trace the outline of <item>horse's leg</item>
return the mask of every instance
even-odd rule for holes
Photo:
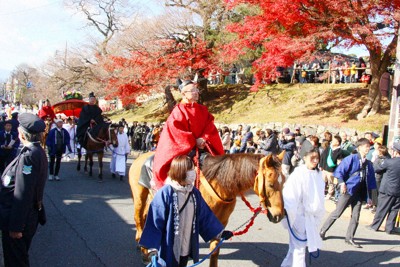
[[[217,249],[210,257],[209,267],[217,267],[218,265],[218,258],[220,250],[221,249]],[[212,251],[218,244],[220,240],[218,239],[213,239],[210,243],[210,251]]]
[[[146,188],[138,184],[137,185],[134,191],[134,212],[135,210],[134,218],[136,226],[136,234],[135,239],[137,243],[138,244],[144,228],[148,207],[147,199],[149,194],[149,189]]]
[[[78,160],[77,171],[80,171],[81,167],[81,156],[82,158],[81,150],[79,147],[77,150],[78,156]]]
[[[91,178],[93,171],[92,173],[93,169],[93,155],[94,157],[93,153],[90,153],[89,156],[89,175]]]
[[[84,172],[87,173],[88,171],[87,167],[88,157],[88,153],[87,151],[85,155],[85,159]]]
[[[98,155],[99,169],[99,173],[98,177],[100,181],[101,179],[101,182],[103,178],[102,174],[103,168],[103,157],[104,153],[103,152],[99,152]]]

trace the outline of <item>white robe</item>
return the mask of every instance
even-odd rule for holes
[[[70,144],[72,151],[69,151],[69,155],[70,153],[72,158],[77,154],[76,149],[75,136],[76,138],[76,125],[64,124],[63,127],[68,131],[70,138]]]
[[[309,252],[316,252],[322,245],[322,241],[319,235],[320,225],[325,212],[324,201],[324,189],[325,185],[323,180],[321,171],[310,170],[304,165],[296,168],[285,183],[283,190],[283,196],[284,204],[291,227],[296,236],[301,239],[308,239],[305,242],[299,241],[289,232],[290,238],[289,250],[287,255],[281,266],[305,266],[305,249],[307,245]],[[283,221],[284,227],[288,229],[286,217]]]
[[[110,166],[110,169],[112,173],[116,173],[122,176],[125,176],[126,168],[126,159],[125,155],[130,153],[130,145],[128,139],[128,137],[126,133],[122,133],[122,134],[118,133],[117,135],[118,141],[118,147],[114,148],[111,144],[110,147],[113,154]]]

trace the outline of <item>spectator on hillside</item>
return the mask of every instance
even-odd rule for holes
[[[228,153],[233,154],[239,153],[241,144],[240,142],[242,141],[239,140],[235,140],[233,143],[232,147],[230,148],[230,152]]]
[[[254,154],[256,152],[256,148],[254,142],[250,140],[248,141],[247,142],[245,153],[249,153]]]
[[[360,83],[361,80],[361,76],[362,77],[364,72],[365,72],[366,65],[364,59],[361,57],[360,56],[358,62],[357,66],[358,70],[357,69],[358,73],[358,75],[357,75]]]
[[[251,131],[251,126],[249,125],[245,127],[247,128],[246,129],[241,141],[240,153],[245,153],[248,141],[253,141],[253,133]]]
[[[264,133],[264,131],[261,131],[261,139],[258,144],[259,152],[265,155],[273,154],[277,154],[278,152],[278,141],[276,136],[274,132],[270,129],[266,129]]]
[[[322,152],[319,165],[322,171],[323,177],[326,184],[328,188],[328,191],[326,195],[326,199],[330,199],[334,197],[335,189],[335,185],[333,173],[338,165],[338,158],[343,158],[341,147],[341,140],[340,136],[334,136],[330,146]]]
[[[236,84],[236,75],[238,71],[236,66],[234,63],[230,71],[231,73],[232,84]]]
[[[293,171],[293,167],[291,163],[291,159],[293,156],[296,149],[295,138],[294,132],[290,132],[285,135],[281,134],[278,141],[279,146],[281,150],[285,150],[285,154],[282,163],[282,173],[285,177],[285,178],[289,177],[290,173]]]
[[[221,138],[223,147],[226,154],[229,154],[229,152],[231,145],[231,134],[229,128],[226,126],[225,125],[222,129],[222,134]]]
[[[341,146],[342,152],[345,155],[343,156],[347,156],[349,155],[353,152],[354,148],[354,146],[351,142],[351,141],[347,139],[347,134],[345,132],[341,132],[340,135],[340,136],[342,140]]]
[[[233,145],[233,141],[236,140],[240,140],[242,139],[242,135],[243,127],[242,125],[238,125],[238,128],[237,129],[232,131],[231,141],[231,145]]]

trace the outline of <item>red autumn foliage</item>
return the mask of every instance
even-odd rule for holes
[[[212,55],[212,51],[206,47],[206,42],[192,37],[189,43],[178,42],[174,40],[160,40],[156,41],[130,53],[130,57],[116,56],[110,55],[102,66],[110,76],[106,80],[107,85],[106,89],[111,97],[118,96],[122,101],[124,106],[129,104],[136,103],[136,99],[139,95],[153,93],[162,90],[164,86],[171,84],[175,84],[177,78],[189,69],[196,70],[204,68],[206,71],[213,66]]]
[[[400,18],[400,1],[374,0],[349,1],[345,0],[326,0],[322,1],[306,0],[277,0],[273,1],[255,0],[226,0],[227,5],[234,12],[238,5],[245,4],[258,6],[260,12],[256,15],[245,17],[243,21],[229,25],[227,29],[232,32],[237,34],[238,39],[227,45],[224,49],[228,59],[233,60],[244,53],[246,49],[262,49],[261,57],[253,63],[256,79],[255,88],[259,86],[263,79],[274,75],[276,66],[291,66],[295,61],[320,49],[322,44],[331,44],[340,45],[346,48],[364,45],[370,53],[372,74],[378,78],[386,68],[390,57],[395,50]]]

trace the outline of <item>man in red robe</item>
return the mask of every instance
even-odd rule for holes
[[[175,106],[167,120],[162,131],[154,157],[152,187],[157,190],[161,188],[164,184],[172,159],[179,155],[186,155],[197,148],[204,149],[211,154],[216,155],[223,155],[224,151],[219,133],[214,124],[214,118],[209,112],[207,107],[197,103],[199,96],[199,92],[195,84],[187,80],[181,90],[183,100]]]
[[[38,114],[38,118],[39,117],[43,120],[48,120],[53,121],[55,118],[55,114],[52,108],[49,100],[48,99],[45,101],[43,101],[43,105],[41,109]]]

